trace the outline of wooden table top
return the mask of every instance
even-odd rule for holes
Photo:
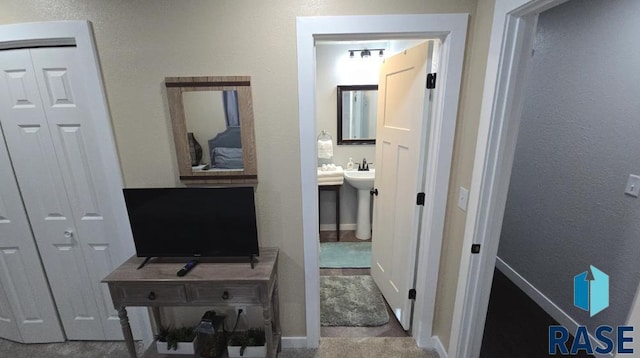
[[[268,281],[272,278],[278,254],[278,248],[272,247],[262,247],[252,270],[247,258],[247,262],[221,262],[223,258],[219,260],[206,258],[197,258],[200,262],[183,277],[179,277],[175,274],[192,258],[155,258],[150,261],[142,268],[138,270],[137,268],[145,258],[133,256],[102,280],[103,283],[161,283],[200,282],[204,283],[209,282],[213,283],[222,281],[229,282],[261,282]]]

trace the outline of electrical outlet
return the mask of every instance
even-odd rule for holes
[[[242,313],[240,314],[246,315],[247,313],[247,308],[246,306],[242,306],[238,305],[239,306],[235,306],[236,316],[241,309],[242,311]]]

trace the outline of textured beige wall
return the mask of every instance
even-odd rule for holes
[[[87,19],[93,23],[117,143],[126,185],[130,187],[179,185],[168,111],[163,84],[164,76],[221,75],[252,75],[259,177],[257,194],[262,245],[280,246],[281,254],[279,266],[283,328],[285,337],[305,335],[304,280],[299,163],[299,127],[297,93],[296,39],[295,16],[470,12],[473,26],[477,0],[382,0],[326,1],[308,0],[292,1],[208,0],[3,0],[0,4],[0,23]],[[462,120],[458,124],[452,189],[469,182],[481,85],[470,87],[476,75],[470,75],[469,70],[483,71],[484,63],[481,55],[487,45],[474,46],[472,29],[467,45],[467,57],[460,111]],[[451,311],[457,277],[463,215],[450,209],[441,272],[435,332],[448,341]]]
[[[466,218],[466,213],[457,207],[457,198],[460,186],[469,189],[471,181],[482,96],[493,12],[495,0],[478,0],[476,15],[470,23],[463,77],[463,88],[460,100],[459,117],[457,122],[447,208],[445,222],[444,235],[436,300],[436,310],[434,320],[434,334],[440,337],[444,347],[449,347],[450,337],[460,261],[463,248],[464,230]]]

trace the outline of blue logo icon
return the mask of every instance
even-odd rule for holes
[[[571,335],[566,327],[558,325],[553,325],[549,327],[549,337],[548,354],[556,356],[558,352],[562,355],[576,355],[583,351],[588,354],[605,354],[609,355],[615,351],[619,354],[634,354],[634,348],[625,346],[625,343],[633,343],[634,326],[621,326],[613,327],[609,325],[598,326],[595,330],[595,337],[591,337],[586,326],[580,324],[576,330],[570,348],[568,345]],[[609,276],[595,267],[590,265],[590,270],[579,274],[574,277],[574,305],[579,308],[590,313],[591,318],[609,306]]]
[[[609,306],[609,276],[595,267],[591,265],[590,270],[574,276],[574,305],[579,308],[590,313],[591,318]]]

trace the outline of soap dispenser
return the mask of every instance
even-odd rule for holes
[[[350,157],[348,162],[347,165],[347,170],[353,170],[354,168],[354,163],[351,157]]]

